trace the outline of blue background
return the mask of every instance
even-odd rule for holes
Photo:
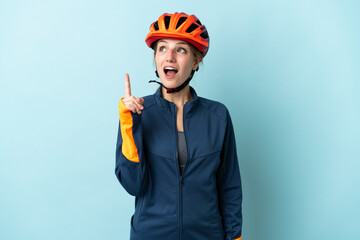
[[[134,198],[126,193],[114,175],[116,137],[118,125],[118,101],[124,94],[124,74],[129,71],[133,96],[151,95],[158,86],[146,83],[154,77],[153,52],[143,43],[150,24],[165,12],[182,11],[195,14],[207,27],[211,40],[210,50],[192,83],[199,95],[222,102],[229,108],[234,122],[243,186],[243,240],[358,239],[360,234],[360,43],[360,2],[348,0],[248,1],[117,1],[113,0],[91,1],[7,0],[0,3],[0,238],[17,240],[80,239],[129,239],[130,218],[134,210]]]

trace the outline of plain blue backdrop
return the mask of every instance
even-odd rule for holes
[[[158,86],[146,83],[154,77],[153,51],[147,47],[144,40],[150,26],[162,13],[180,11],[196,14],[207,27],[211,40],[209,52],[191,84],[201,96],[223,102],[229,109],[234,123],[243,185],[243,240],[297,240],[358,239],[360,235],[360,57],[360,2],[348,0],[248,1],[122,1],[108,0],[88,1],[2,0],[0,6],[0,240],[129,239],[130,218],[134,210],[134,198],[126,193],[114,176],[115,148],[118,126],[118,101],[124,94],[124,73],[130,73],[133,95],[138,96],[152,94]]]

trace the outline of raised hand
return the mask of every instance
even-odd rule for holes
[[[141,114],[141,110],[145,109],[144,108],[143,106],[144,100],[143,98],[136,98],[136,97],[131,95],[131,90],[129,74],[127,72],[125,75],[125,96],[122,100],[126,108],[127,108],[133,112],[134,113],[136,113]]]

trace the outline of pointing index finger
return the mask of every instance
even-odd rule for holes
[[[127,97],[131,96],[131,92],[130,81],[129,75],[127,72],[125,75],[125,97]]]

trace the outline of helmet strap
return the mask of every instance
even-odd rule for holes
[[[164,88],[165,88],[167,93],[171,93],[178,92],[180,91],[188,85],[194,74],[195,70],[192,70],[192,71],[190,75],[186,81],[179,86],[174,88],[168,88],[162,84],[162,83],[155,80],[150,80],[149,83],[150,83],[154,82],[159,84],[160,85]],[[155,71],[157,77],[159,77],[158,73],[159,72]]]

